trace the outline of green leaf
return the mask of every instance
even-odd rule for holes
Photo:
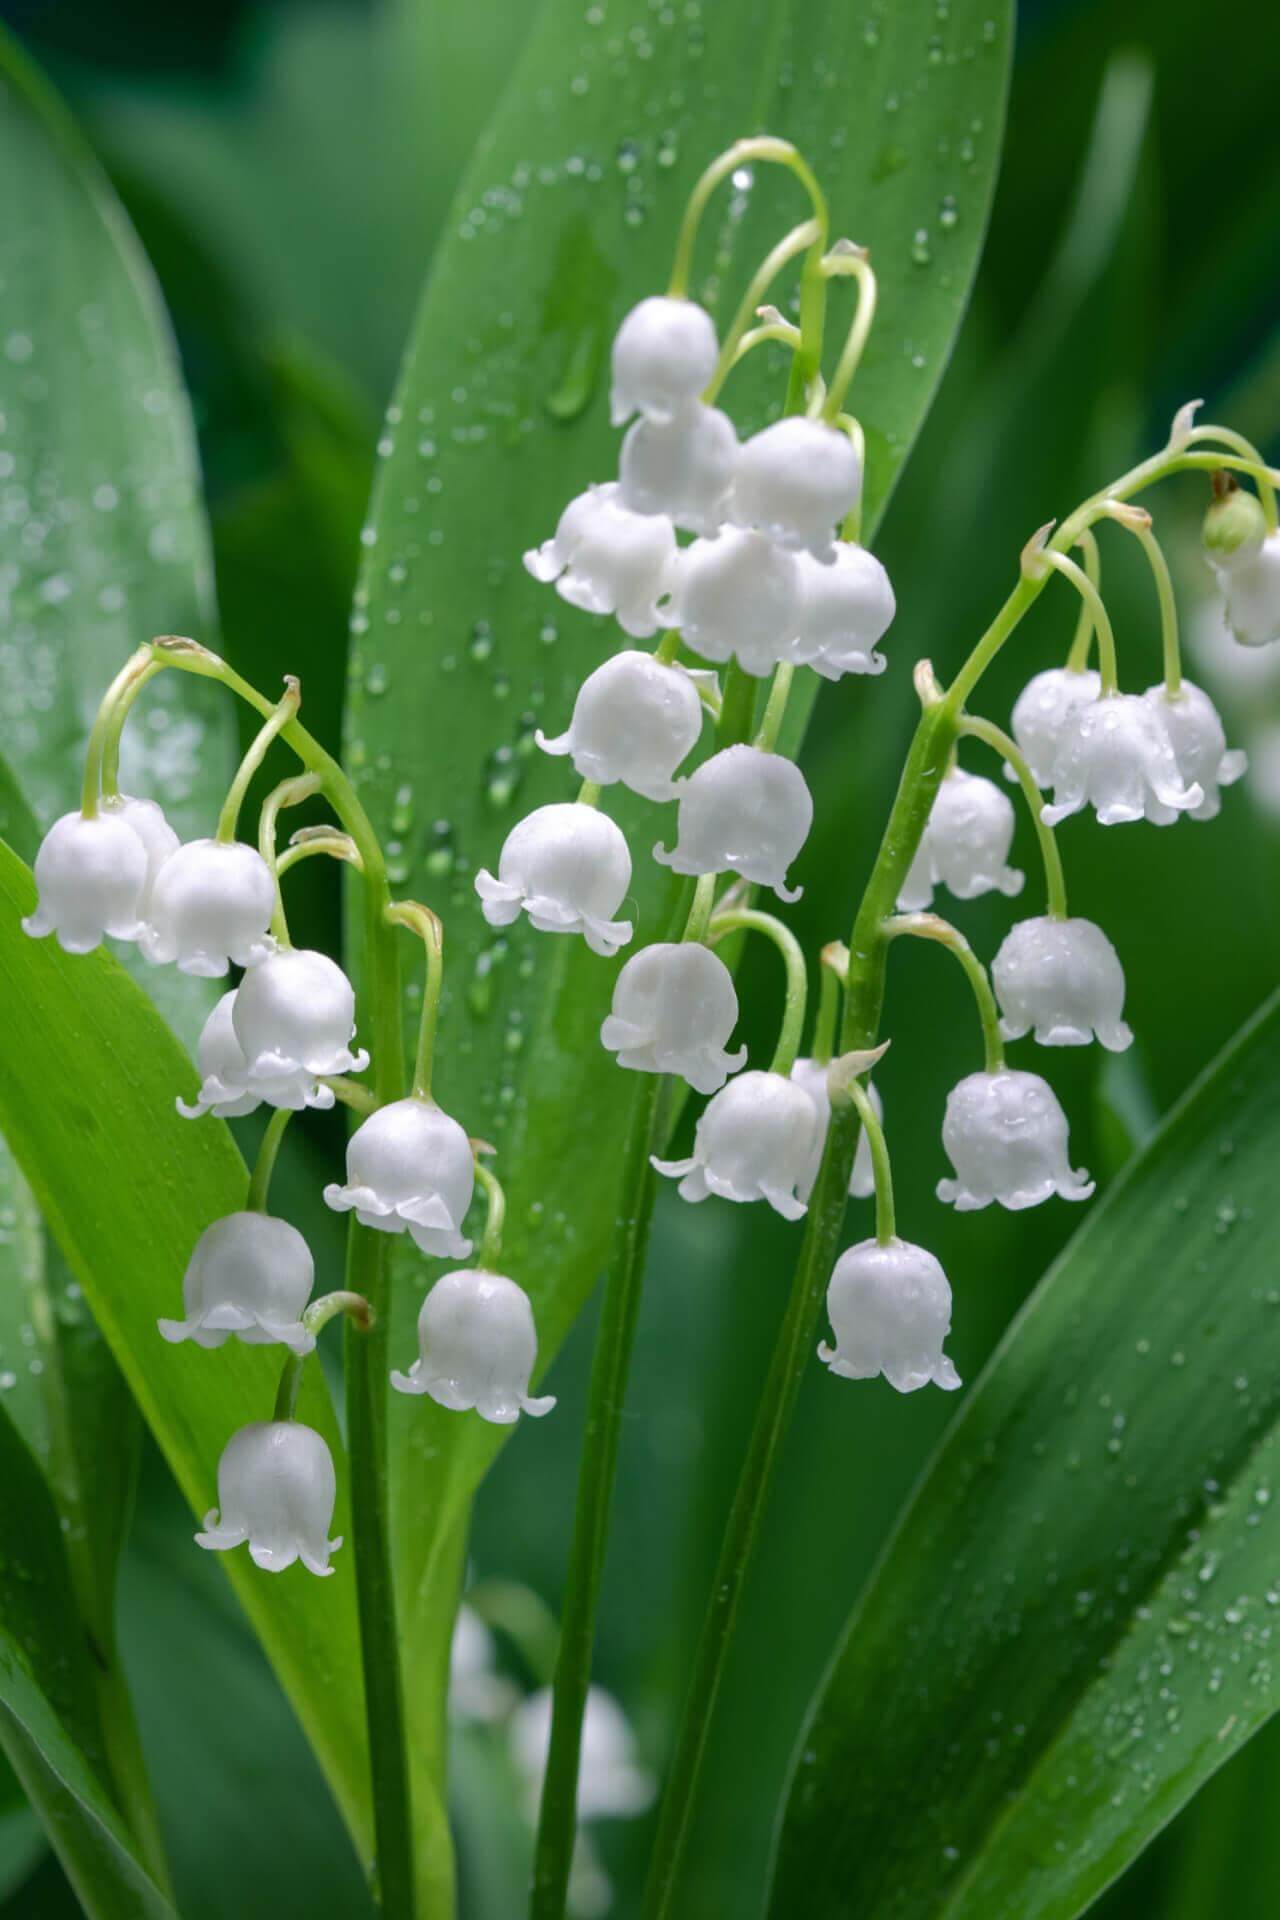
[[[460,196],[435,262],[388,429],[356,611],[348,753],[375,819],[391,840],[396,879],[445,915],[448,951],[438,1087],[443,1103],[496,1145],[509,1199],[505,1263],[533,1295],[543,1361],[555,1352],[604,1263],[617,1220],[616,1165],[636,1090],[597,1045],[613,972],[573,943],[515,928],[497,939],[479,914],[472,882],[524,810],[574,790],[563,766],[536,752],[534,726],[563,727],[580,679],[618,644],[617,629],[575,613],[524,574],[520,553],[548,534],[569,497],[615,470],[618,442],[606,419],[610,337],[628,306],[666,283],[676,224],[691,184],[724,141],[764,128],[793,139],[811,156],[830,191],[834,229],[870,246],[880,277],[882,323],[867,354],[854,401],[869,433],[868,510],[874,525],[947,359],[979,248],[1000,145],[1010,9],[960,0],[943,20],[931,0],[910,0],[872,23],[832,0],[796,12],[778,0],[744,0],[691,14],[627,0],[599,20],[568,0],[552,0],[543,10]],[[494,1430],[418,1402],[392,1410],[403,1538],[410,1667],[439,1657],[429,1631],[448,1617],[435,1560],[499,1442]],[[715,204],[698,261],[694,289],[722,311],[775,238],[805,213],[794,182],[765,167]],[[666,876],[645,857],[671,816],[615,801],[607,804],[634,833],[637,941],[652,937],[671,908]],[[736,375],[727,402],[750,426],[783,391],[778,361]],[[407,1354],[424,1278],[420,1265],[401,1273],[399,1339]]]
[[[1280,1473],[1280,1303],[1275,1264],[1280,1002],[1273,1000],[1201,1080],[1090,1217],[1032,1298],[954,1424],[854,1616],[801,1741],[780,1838],[771,1914],[888,1916],[1072,1920],[1280,1703],[1270,1646],[1279,1594],[1269,1505]]]
[[[173,1920],[172,1909],[141,1864],[119,1812],[103,1785],[106,1754],[97,1708],[91,1646],[79,1616],[64,1548],[62,1525],[42,1475],[7,1416],[0,1411],[0,1745],[45,1828],[90,1920]]]
[[[30,941],[18,924],[35,899],[30,875],[8,850],[0,847],[0,999],[23,1010],[0,1057],[0,1126],[183,1493],[199,1516],[216,1503],[216,1465],[223,1446],[239,1425],[270,1416],[281,1361],[269,1351],[231,1342],[215,1353],[161,1343],[154,1323],[180,1300],[182,1272],[202,1228],[244,1203],[245,1170],[225,1125],[210,1118],[193,1124],[175,1113],[174,1096],[194,1093],[194,1070],[145,997],[104,951],[72,960],[50,940]],[[350,1549],[337,1555],[332,1578],[317,1581],[297,1567],[278,1577],[261,1574],[242,1553],[223,1556],[225,1568],[305,1728],[362,1853],[368,1859],[369,1811]],[[340,1496],[333,1530],[349,1536],[337,1425],[317,1367],[305,1378],[300,1416],[324,1434],[339,1464]]]
[[[62,106],[10,42],[0,36],[0,351],[6,371],[1,471],[8,505],[0,527],[0,585],[5,611],[5,753],[9,768],[42,825],[77,802],[87,733],[100,694],[134,646],[154,633],[189,632],[207,639],[213,622],[209,555],[190,416],[168,327],[150,273],[113,195]],[[125,733],[124,779],[128,789],[159,799],[183,838],[207,831],[230,776],[234,720],[218,688],[172,673],[147,692],[144,712]],[[209,988],[170,971],[147,979],[167,1016],[191,1038],[209,1004]]]

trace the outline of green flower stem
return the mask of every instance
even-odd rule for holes
[[[264,1131],[250,1181],[246,1203],[246,1211],[265,1213],[271,1179],[283,1135],[293,1115],[293,1109],[279,1107],[272,1114]]]
[[[856,1107],[862,1131],[866,1135],[871,1155],[875,1188],[876,1236],[879,1246],[889,1246],[897,1235],[891,1164],[884,1130],[867,1092],[857,1077],[844,1081],[840,1096],[830,1099],[833,1108],[839,1104],[841,1097],[846,1098]]]
[[[1045,564],[1060,573],[1075,586],[1089,612],[1098,643],[1101,694],[1112,694],[1118,690],[1118,665],[1114,631],[1100,592],[1082,568],[1066,554],[1046,548],[1043,556]]]
[[[1135,516],[1121,521],[1141,544],[1151,569],[1158,599],[1161,623],[1163,674],[1165,691],[1171,698],[1180,692],[1182,681],[1178,615],[1175,592],[1167,560],[1150,524],[1149,515],[1139,519]]]
[[[1214,441],[1231,448],[1238,454],[1254,464],[1259,496],[1268,530],[1275,533],[1278,523],[1276,479],[1267,468],[1257,447],[1244,436],[1233,429],[1208,424],[1191,428],[1186,435],[1186,444]]]
[[[583,781],[576,796],[576,804],[592,808],[597,807],[602,789],[600,783],[588,781]]]
[[[279,883],[281,870],[276,851],[278,814],[283,808],[302,803],[320,790],[321,783],[319,774],[308,772],[281,782],[273,789],[264,802],[260,814],[258,843],[260,855],[270,870],[275,884],[275,899],[270,930],[281,946],[287,948],[291,946],[283,900]]]
[[[695,1806],[707,1741],[737,1618],[739,1603],[782,1444],[810,1358],[830,1276],[842,1233],[860,1121],[853,1104],[833,1108],[822,1163],[810,1198],[800,1255],[726,1528],[659,1816],[643,1910],[644,1920],[668,1920]],[[1047,567],[1035,577],[1021,576],[944,695],[930,691],[913,739],[873,870],[857,911],[850,942],[841,1037],[842,1053],[874,1049],[882,1015],[889,944],[884,924],[894,916],[896,898],[914,859],[957,737],[964,703],[1051,577]],[[1259,479],[1280,480],[1258,462],[1167,447],[1082,503],[1050,539],[1049,548],[1066,553],[1101,514],[1104,500],[1129,497],[1170,474],[1234,465]]]
[[[822,949],[820,957],[820,995],[813,1036],[811,1056],[819,1065],[828,1065],[833,1057],[839,1012],[839,1001],[841,986],[848,967],[849,955],[842,943],[832,942]]]
[[[99,797],[104,791],[113,792],[115,787],[104,789],[104,759],[117,711],[123,701],[126,712],[129,701],[144,677],[149,677],[154,663],[151,647],[143,645],[134,652],[110,683],[101,702],[88,738],[82,789],[81,811],[85,818],[91,819],[97,816]]]
[[[777,666],[774,673],[766,706],[754,744],[760,751],[773,752],[784,720],[796,669],[792,663],[784,661]]]
[[[716,914],[709,926],[709,943],[713,945],[728,934],[737,931],[757,931],[771,939],[780,952],[785,966],[786,984],[784,1011],[777,1043],[769,1071],[788,1077],[799,1052],[805,1018],[807,994],[807,971],[803,951],[794,933],[772,914],[745,908]]]
[[[930,913],[910,913],[891,917],[883,924],[886,938],[910,936],[931,940],[952,952],[961,966],[973,992],[983,1036],[985,1072],[992,1073],[1000,1072],[1005,1064],[998,1009],[986,970],[963,935],[952,925],[940,917]]]
[[[300,684],[294,676],[286,676],[286,691],[247,750],[234,777],[218,818],[216,836],[219,842],[230,843],[236,839],[239,814],[250,784],[272,743],[296,716],[301,700]]]
[[[752,735],[758,682],[733,659],[728,664],[724,673],[722,703],[716,734],[716,747],[719,752],[730,746],[747,743]]]
[[[652,657],[660,664],[669,665],[676,663],[682,641],[680,631],[675,627],[667,629]]]
[[[361,1295],[344,1289],[331,1292],[312,1302],[301,1315],[302,1326],[316,1338],[330,1321],[339,1315],[345,1315],[352,1326],[362,1333],[367,1333],[372,1323],[372,1316],[368,1301]],[[273,1415],[275,1421],[292,1421],[296,1416],[296,1408],[307,1354],[290,1353],[284,1364],[278,1386]]]
[[[739,168],[760,161],[782,165],[794,174],[808,193],[824,244],[828,223],[826,202],[821,186],[800,152],[787,141],[771,136],[758,136],[737,141],[707,166],[691,193],[678,235],[667,293],[674,297],[687,297],[694,250],[702,216],[713,194],[722,181]]]
[[[1046,885],[1048,914],[1054,920],[1065,920],[1068,916],[1065,876],[1054,829],[1043,819],[1043,797],[1025,757],[1013,739],[995,724],[983,718],[965,715],[961,727],[963,734],[983,742],[1004,758],[1016,775],[1027,804],[1038,839]]]
[[[491,1170],[478,1155],[475,1162],[475,1176],[485,1193],[487,1202],[486,1221],[476,1263],[478,1270],[497,1273],[500,1267],[506,1206],[504,1188]]]
[[[1088,668],[1094,630],[1093,616],[1089,604],[1082,599],[1073,638],[1066,663],[1068,671],[1083,672]],[[1096,589],[1100,588],[1101,567],[1098,543],[1091,529],[1085,528],[1075,543],[1082,552],[1084,569],[1089,580]]]
[[[863,477],[856,500],[846,516],[840,528],[840,540],[858,544],[861,538],[865,484],[866,458],[865,433],[860,422],[849,414],[841,412],[836,415],[834,424],[847,434],[853,444],[857,455],[859,470]]]
[[[115,798],[119,792],[119,763],[123,729],[133,703],[146,684],[163,669],[152,659],[148,659],[131,678],[119,697],[111,708],[102,744],[101,789],[104,796]]]
[[[339,1102],[365,1117],[376,1110],[378,1102],[370,1089],[343,1076],[319,1076],[319,1083],[329,1088]]]
[[[656,1182],[649,1158],[662,1147],[659,1137],[661,1076],[646,1075],[625,1151],[621,1194],[634,1197],[622,1225],[607,1275],[593,1357],[558,1655],[554,1674],[552,1726],[540,1808],[529,1912],[531,1920],[563,1920],[576,1832],[576,1803],[583,1717],[590,1680],[593,1645],[625,1395],[641,1293]]]
[[[302,829],[292,837],[289,845],[276,861],[277,878],[281,877],[302,860],[315,855],[328,855],[361,870],[360,856],[351,837],[332,828],[317,827]]]
[[[702,875],[698,878],[684,931],[681,937],[682,942],[705,942],[713,908],[717,877],[714,873]]]
[[[373,1322],[367,1335],[357,1336],[348,1325],[346,1357],[348,1440],[355,1558],[377,1858],[371,1871],[384,1914],[391,1920],[412,1920],[418,1907],[414,1871],[413,1824],[405,1740],[400,1648],[390,1544],[386,1427],[390,1262],[389,1235],[352,1225],[348,1238],[347,1286],[369,1302]],[[376,833],[344,769],[295,717],[286,722],[280,734],[309,770],[320,774],[322,791],[358,850],[363,872],[364,970],[361,985],[368,1002],[375,1097],[380,1105],[402,1097],[405,1086],[398,940],[383,915],[390,899],[384,856]],[[171,636],[153,643],[154,653],[165,665],[219,681],[267,718],[275,706],[222,659],[189,639]]]
[[[423,990],[419,1034],[412,1087],[413,1097],[425,1101],[431,1100],[432,1073],[443,977],[443,927],[438,917],[429,909],[414,902],[398,902],[387,906],[385,916],[390,924],[406,928],[420,937],[424,943],[426,958],[426,972]]]
[[[838,273],[856,278],[858,288],[855,312],[830,386],[818,413],[829,424],[834,423],[841,412],[844,400],[862,357],[874,322],[877,300],[877,280],[865,250],[833,251],[822,264],[827,275]]]
[[[774,323],[757,328],[748,336],[749,326],[774,279],[788,261],[821,241],[822,233],[817,221],[812,218],[793,229],[774,246],[754,274],[740,302],[723,342],[712,378],[701,398],[707,405],[714,401],[729,373],[748,349],[747,343],[757,344],[763,338],[785,336],[786,323]]]

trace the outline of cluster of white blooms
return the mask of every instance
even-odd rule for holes
[[[229,1440],[218,1468],[219,1502],[196,1537],[205,1548],[226,1549],[246,1542],[257,1565],[277,1572],[299,1560],[314,1573],[327,1573],[336,1487],[334,1464],[323,1436],[293,1418],[300,1366],[327,1320],[342,1311],[367,1320],[367,1302],[340,1292],[312,1301],[316,1273],[310,1249],[296,1228],[266,1211],[266,1189],[282,1125],[303,1107],[331,1108],[338,1093],[367,1114],[348,1140],[345,1183],[327,1186],[325,1202],[371,1231],[407,1235],[425,1255],[463,1262],[473,1249],[462,1231],[477,1183],[476,1150],[463,1127],[430,1097],[421,1068],[410,1096],[383,1104],[351,1078],[370,1066],[369,1053],[356,1045],[356,993],[342,968],[321,952],[294,948],[288,938],[274,848],[275,796],[264,808],[261,851],[234,838],[234,814],[266,745],[297,710],[297,686],[250,750],[213,837],[181,845],[155,802],[115,794],[94,774],[92,740],[84,808],[56,821],[36,858],[37,905],[23,925],[34,938],[54,934],[69,953],[90,953],[106,936],[138,943],[148,959],[212,978],[243,968],[239,982],[217,999],[196,1047],[201,1086],[195,1102],[176,1100],[183,1116],[241,1117],[264,1105],[274,1110],[245,1208],[208,1224],[191,1252],[182,1286],[183,1318],[158,1321],[164,1340],[216,1349],[232,1337],[250,1345],[279,1345],[287,1355],[275,1420],[244,1427]],[[408,1373],[391,1372],[389,1386],[501,1424],[547,1412],[555,1401],[528,1394],[538,1349],[530,1300],[514,1280],[490,1270],[498,1235],[488,1233],[479,1263],[444,1274],[426,1294],[418,1325],[419,1354]],[[588,884],[579,911],[583,931],[610,950],[600,917],[615,907]],[[575,817],[582,865],[592,865],[591,831],[611,824],[586,809],[564,809]],[[524,876],[529,912],[537,919],[541,891],[557,887],[536,866]],[[421,908],[391,908],[389,918],[408,913],[433,921]],[[625,842],[617,835],[625,867],[618,897],[630,877]],[[492,1221],[495,1179],[487,1173]]]

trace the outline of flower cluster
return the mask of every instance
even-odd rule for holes
[[[341,1313],[367,1329],[372,1303],[345,1290],[312,1299],[316,1268],[303,1235],[267,1210],[268,1184],[284,1128],[293,1113],[342,1101],[363,1116],[347,1142],[346,1181],[325,1188],[326,1203],[374,1233],[404,1235],[426,1256],[464,1263],[473,1250],[462,1229],[478,1185],[489,1202],[483,1241],[476,1263],[447,1272],[427,1291],[418,1321],[418,1354],[407,1372],[390,1371],[389,1387],[503,1424],[549,1411],[554,1400],[529,1396],[538,1345],[530,1301],[517,1283],[499,1272],[503,1191],[464,1128],[431,1097],[431,1063],[441,979],[442,935],[434,914],[411,903],[383,903],[383,937],[393,941],[397,924],[421,935],[428,955],[421,1036],[412,1091],[396,1098],[403,1063],[363,1086],[371,1055],[356,1043],[356,995],[344,969],[321,952],[293,947],[280,882],[290,863],[310,852],[331,853],[362,868],[366,884],[385,888],[376,841],[344,776],[311,772],[281,783],[263,803],[258,847],[237,839],[238,818],[250,780],[276,736],[283,733],[305,762],[330,764],[296,722],[300,693],[293,681],[276,709],[253,695],[268,716],[234,780],[213,837],[181,845],[155,802],[118,793],[115,750],[130,704],[153,672],[184,665],[243,687],[216,657],[189,642],[158,642],[136,655],[109,690],[91,737],[82,807],[53,824],[36,858],[37,905],[23,925],[34,938],[54,934],[69,953],[92,952],[105,936],[138,943],[148,960],[212,978],[243,970],[207,1016],[197,1047],[200,1087],[195,1101],[175,1100],[184,1117],[242,1117],[263,1106],[272,1109],[243,1209],[209,1223],[193,1247],[182,1284],[182,1316],[157,1323],[164,1340],[215,1349],[231,1339],[285,1350],[274,1419],[245,1426],[228,1440],[217,1469],[218,1500],[196,1539],[219,1551],[246,1543],[257,1566],[276,1573],[300,1560],[312,1573],[328,1574],[337,1475],[325,1438],[295,1418],[302,1364],[328,1320]],[[340,829],[305,829],[285,856],[276,852],[279,809],[323,791],[366,848]]]

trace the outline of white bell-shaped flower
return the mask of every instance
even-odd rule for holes
[[[432,1101],[412,1095],[375,1110],[351,1135],[346,1151],[346,1185],[332,1183],[324,1188],[325,1203],[338,1212],[354,1210],[360,1225],[387,1232],[408,1232],[423,1252],[434,1257],[466,1258],[472,1243],[461,1237],[461,1228],[474,1191],[474,1159],[470,1142],[463,1128]]]
[[[178,835],[169,824],[161,806],[153,800],[121,794],[101,800],[101,813],[123,822],[140,839],[147,857],[147,877],[144,887],[141,908],[143,919],[147,918],[154,881],[162,865],[181,844]]]
[[[1053,668],[1035,675],[1019,696],[1012,713],[1011,729],[1038,786],[1045,790],[1052,784],[1056,757],[1064,729],[1071,714],[1079,706],[1093,703],[1099,696],[1101,685],[1099,673],[1092,669],[1076,671],[1066,668]]]
[[[935,886],[944,885],[959,899],[972,899],[996,890],[1011,898],[1022,890],[1025,875],[1006,864],[1015,829],[1015,812],[1008,795],[991,781],[953,766],[943,778],[915,858],[900,891],[897,904],[904,911],[918,911],[930,906]]]
[[[189,1339],[206,1348],[219,1347],[233,1334],[247,1344],[283,1343],[299,1355],[311,1352],[316,1340],[301,1322],[314,1285],[314,1263],[306,1240],[289,1222],[257,1212],[241,1211],[219,1219],[203,1232],[191,1255],[183,1280],[185,1320],[160,1319],[158,1329],[167,1342],[178,1343]]]
[[[676,526],[698,534],[715,534],[726,517],[739,451],[736,431],[726,413],[695,402],[664,420],[644,416],[633,423],[624,439],[620,453],[619,478],[621,504],[634,513],[667,515]]]
[[[837,1262],[827,1289],[827,1309],[836,1344],[819,1343],[818,1356],[835,1375],[865,1380],[881,1374],[895,1390],[905,1394],[931,1383],[950,1391],[962,1385],[957,1371],[942,1347],[951,1327],[952,1293],[941,1265],[929,1251],[894,1237],[886,1246],[869,1239],[845,1251]]]
[[[992,982],[1001,1012],[1001,1032],[1006,1040],[1017,1040],[1032,1030],[1038,1043],[1050,1046],[1086,1045],[1096,1038],[1109,1051],[1122,1051],[1132,1043],[1132,1032],[1122,1017],[1126,982],[1114,945],[1097,925],[1080,917],[1060,920],[1045,916],[1023,920],[1010,929],[991,966]]]
[[[792,760],[745,745],[735,745],[710,757],[681,785],[677,845],[670,853],[659,843],[653,857],[678,873],[695,876],[731,870],[750,881],[771,887],[787,903],[799,899],[801,889],[787,889],[786,871],[805,843],[813,818],[813,803],[805,778]]]
[[[611,417],[613,426],[623,425],[636,411],[662,422],[696,399],[711,380],[719,354],[713,321],[704,309],[688,299],[666,296],[646,297],[624,317],[612,347]]]
[[[714,1094],[747,1061],[746,1047],[733,1054],[724,1051],[738,1019],[738,1000],[731,975],[720,957],[696,941],[652,944],[629,959],[620,972],[614,987],[611,1011],[600,1027],[602,1045],[616,1054],[620,1066],[647,1072],[678,1074],[702,1095]]]
[[[538,730],[536,742],[549,755],[569,755],[580,777],[603,786],[619,782],[652,801],[666,801],[674,796],[673,774],[701,736],[703,709],[696,678],[679,666],[664,664],[645,652],[626,650],[612,657],[587,677],[579,690],[568,732],[549,740]]]
[[[342,1538],[327,1538],[336,1500],[336,1476],[326,1441],[311,1428],[292,1420],[248,1424],[231,1437],[218,1463],[218,1506],[205,1515],[204,1530],[194,1536],[202,1547],[223,1552],[246,1542],[256,1566],[277,1574],[300,1559],[309,1572],[321,1576],[333,1573],[328,1557],[342,1546]]]
[[[740,525],[754,527],[786,547],[805,548],[823,560],[833,557],[834,530],[856,504],[862,488],[862,464],[857,450],[846,433],[820,422],[793,415],[776,422],[751,437],[741,448],[734,488],[731,517]]]
[[[581,933],[592,951],[609,958],[631,939],[632,923],[612,918],[629,890],[632,870],[627,841],[616,823],[592,806],[572,802],[543,805],[521,820],[508,835],[501,852],[497,879],[485,868],[476,875],[475,884],[487,922],[497,927],[512,924],[523,910],[539,932]]]
[[[570,502],[561,515],[554,537],[524,554],[524,566],[539,582],[554,583],[563,600],[590,613],[615,616],[625,632],[638,639],[653,635],[659,624],[658,602],[669,589],[677,552],[674,530],[665,516],[630,512],[621,503],[617,483],[593,487]]]
[[[182,972],[205,977],[224,976],[230,962],[251,968],[275,949],[268,931],[275,903],[275,884],[269,867],[257,850],[242,843],[202,839],[180,846],[163,864],[152,887],[149,921],[139,940],[146,959],[157,964],[175,961]]]
[[[1239,780],[1247,772],[1248,758],[1246,752],[1227,748],[1223,723],[1210,697],[1184,678],[1177,694],[1171,696],[1161,684],[1150,688],[1144,697],[1170,739],[1180,777],[1186,786],[1198,785],[1204,795],[1199,805],[1191,810],[1191,817],[1202,822],[1216,817],[1221,809],[1220,789]]]
[[[698,1203],[712,1194],[741,1203],[764,1199],[788,1220],[800,1219],[807,1207],[796,1195],[809,1168],[818,1124],[812,1101],[800,1085],[776,1072],[749,1071],[728,1082],[711,1100],[697,1123],[692,1156],[672,1163],[653,1157],[652,1164],[659,1173],[678,1179],[681,1198]]]
[[[497,1669],[494,1639],[488,1627],[473,1608],[463,1603],[458,1609],[450,1647],[448,1704],[451,1717],[461,1722],[490,1723],[505,1718],[517,1701],[518,1695],[513,1681]]]
[[[186,1118],[195,1119],[213,1111],[223,1118],[239,1117],[254,1111],[261,1103],[261,1096],[246,1087],[246,1062],[234,1027],[234,1008],[237,990],[233,989],[222,995],[206,1019],[197,1044],[197,1063],[202,1081],[195,1105],[189,1105],[180,1098],[176,1102],[177,1109]],[[332,1095],[327,1088],[319,1090],[329,1096],[326,1105],[332,1105]]]
[[[345,972],[322,952],[284,948],[272,954],[247,973],[235,995],[232,1013],[234,1031],[244,1058],[242,1085],[278,1107],[300,1108],[316,1088],[317,1077],[361,1072],[369,1064],[366,1050],[351,1051],[355,1022],[355,994]],[[227,1069],[233,1081],[241,1072],[232,1065]]]
[[[34,939],[56,934],[60,946],[68,953],[84,954],[96,949],[105,934],[128,941],[139,938],[143,930],[142,907],[148,880],[148,859],[142,840],[125,822],[104,809],[91,819],[76,811],[62,815],[47,832],[35,857],[34,874],[39,896],[34,911],[22,921],[23,930]]]
[[[938,1198],[962,1211],[982,1209],[994,1201],[1013,1211],[1039,1204],[1056,1193],[1065,1200],[1084,1201],[1095,1189],[1085,1170],[1073,1171],[1068,1162],[1068,1121],[1051,1087],[1038,1075],[1004,1068],[994,1072],[979,1072],[966,1077],[949,1093],[942,1132],[943,1142],[958,1177],[938,1182]]]
[[[1054,801],[1042,809],[1043,820],[1052,826],[1091,804],[1101,825],[1147,820],[1158,825],[1172,824],[1181,812],[1195,811],[1205,799],[1201,785],[1183,781],[1167,726],[1160,715],[1140,696],[1112,693],[1073,708],[1060,735],[1053,773]]]
[[[1262,647],[1280,642],[1280,530],[1266,535],[1259,545],[1250,543],[1229,556],[1209,556],[1224,596],[1226,621],[1235,638],[1245,646]]]
[[[837,542],[834,561],[826,564],[805,551],[800,554],[800,600],[797,641],[790,656],[832,681],[848,674],[876,675],[884,671],[887,661],[875,648],[895,617],[896,601],[887,572],[880,561],[864,547],[851,542]]]
[[[475,1410],[490,1423],[510,1425],[523,1413],[541,1417],[555,1406],[555,1396],[531,1397],[527,1388],[536,1362],[537,1342],[532,1309],[526,1293],[511,1279],[487,1271],[466,1269],[447,1273],[429,1290],[420,1312],[417,1326],[419,1354],[407,1373],[392,1372],[391,1385],[404,1394],[426,1394],[449,1410]]]
[[[817,1128],[805,1174],[798,1187],[799,1197],[807,1203],[818,1174],[825,1146],[830,1117],[830,1108],[827,1082],[828,1066],[811,1058],[801,1057],[793,1063],[791,1079],[803,1089],[812,1102]],[[860,1132],[848,1189],[852,1197],[865,1198],[874,1193],[874,1173],[869,1140],[864,1130]],[[883,1120],[883,1108],[880,1095],[872,1083],[866,1082],[866,1091],[876,1119]]]
[[[730,527],[714,539],[700,539],[679,555],[670,601],[662,617],[665,625],[678,628],[690,649],[707,659],[723,663],[735,655],[745,671],[758,677],[768,675],[781,660],[792,657],[800,603],[800,575],[796,557],[757,532]]]
[[[577,1787],[577,1812],[580,1820],[634,1816],[650,1806],[657,1786],[652,1776],[638,1764],[635,1736],[626,1716],[615,1697],[594,1684],[588,1689],[582,1726],[581,1753]],[[527,1804],[536,1812],[550,1745],[552,1713],[552,1691],[546,1687],[525,1699],[512,1717],[508,1735],[513,1763],[525,1787]]]

